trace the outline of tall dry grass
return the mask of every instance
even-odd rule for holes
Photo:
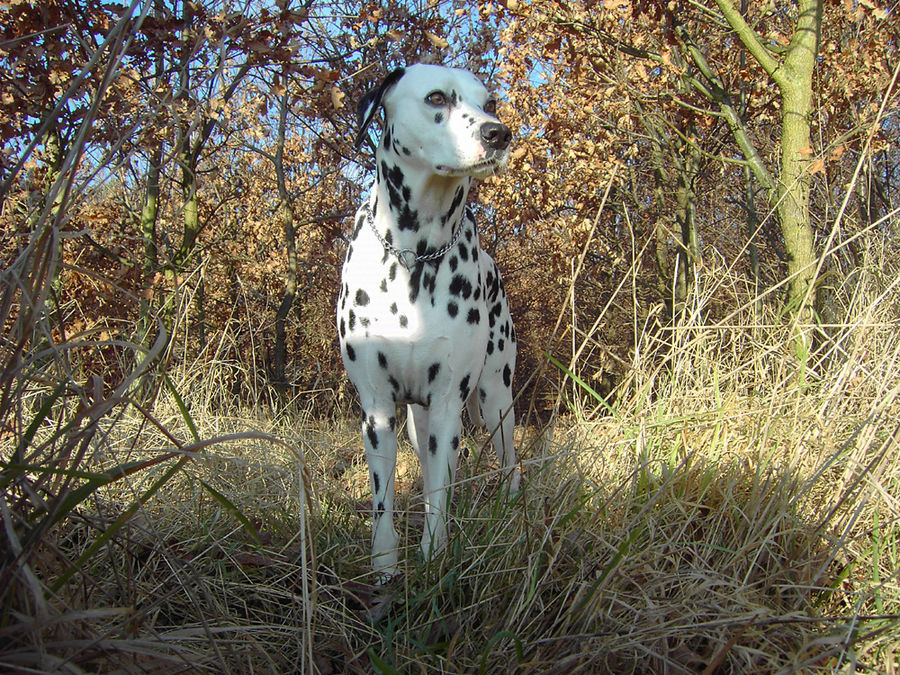
[[[818,332],[818,350],[801,364],[790,347],[792,330],[768,303],[748,303],[716,324],[707,320],[709,303],[726,295],[745,299],[742,279],[710,261],[679,325],[643,329],[629,375],[611,406],[594,400],[586,383],[564,387],[564,405],[550,427],[518,429],[526,487],[510,499],[502,492],[484,434],[471,436],[455,489],[452,537],[447,552],[426,566],[416,553],[422,515],[420,476],[410,448],[401,450],[398,488],[405,574],[386,588],[372,587],[368,559],[368,480],[355,422],[319,421],[306,414],[304,403],[243,408],[222,397],[216,373],[243,366],[210,358],[160,380],[152,348],[117,382],[79,381],[77,355],[105,345],[88,335],[57,339],[42,310],[40,271],[52,264],[52,227],[3,276],[4,343],[2,487],[3,554],[0,587],[6,610],[0,626],[0,665],[19,670],[398,672],[437,670],[449,672],[891,672],[896,663],[900,620],[897,433],[900,283],[892,239],[873,230],[865,259],[837,288],[846,322]]]

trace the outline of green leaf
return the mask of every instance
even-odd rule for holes
[[[483,653],[479,673],[481,675],[485,673],[487,669],[487,659],[496,643],[503,639],[509,639],[513,640],[515,651],[518,660],[520,664],[524,658],[524,652],[521,640],[513,633],[507,630],[501,630],[490,639]]]
[[[370,647],[367,652],[374,668],[382,675],[402,675],[402,673],[375,655],[373,650]]]

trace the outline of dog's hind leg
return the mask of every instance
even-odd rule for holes
[[[481,415],[488,432],[492,434],[491,441],[499,462],[504,471],[503,475],[508,482],[511,493],[520,490],[521,476],[514,448],[514,417],[512,392],[509,388],[489,387],[483,388],[479,387],[478,392]]]
[[[423,476],[423,492],[425,504],[425,526],[421,541],[421,549],[426,561],[444,549],[447,539],[447,513],[456,472],[461,432],[461,405],[455,410],[428,411],[427,438],[419,438],[421,447],[419,453]]]

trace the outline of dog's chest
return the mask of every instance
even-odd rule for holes
[[[349,246],[343,269],[341,291],[338,303],[338,327],[340,340],[350,361],[365,361],[372,350],[413,371],[432,363],[436,357],[448,358],[464,366],[469,362],[483,361],[487,332],[488,315],[478,241],[473,220],[467,215],[461,224],[462,232],[450,249],[432,260],[415,262],[409,269],[377,239],[372,230],[364,221],[359,221]]]

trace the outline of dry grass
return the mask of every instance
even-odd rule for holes
[[[716,326],[686,319],[677,330],[648,330],[611,412],[586,392],[547,428],[519,430],[526,488],[510,499],[500,489],[483,434],[470,438],[455,493],[453,536],[447,552],[427,566],[415,552],[422,521],[418,467],[408,446],[401,452],[398,488],[405,574],[384,589],[369,585],[367,477],[356,424],[312,420],[299,402],[276,408],[236,409],[220,396],[215,365],[185,369],[149,403],[137,395],[159,379],[145,373],[99,388],[77,383],[63,346],[24,360],[6,350],[2,523],[7,544],[0,581],[7,612],[0,628],[0,665],[21,670],[332,672],[674,672],[894,672],[900,633],[898,462],[898,288],[886,255],[878,256],[846,280],[847,324],[833,328],[814,358],[801,365],[788,351],[789,328],[749,307]],[[720,291],[727,272],[713,269],[695,295],[695,318]]]

